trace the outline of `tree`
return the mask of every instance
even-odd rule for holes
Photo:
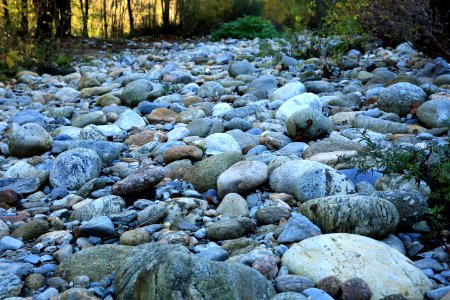
[[[66,37],[71,35],[71,1],[69,0],[57,0],[56,3],[57,28],[56,35],[59,37]]]
[[[134,33],[134,21],[132,8],[131,4],[131,0],[127,0],[127,8],[129,17],[130,31],[130,35],[133,35]]]
[[[89,37],[88,36],[88,28],[89,10],[89,1],[87,0],[80,0],[80,7],[82,15],[82,24],[83,22],[82,35],[85,38]]]
[[[20,33],[23,37],[24,36],[28,35],[28,25],[29,27],[28,18],[28,0],[23,0],[21,2],[20,13],[21,17],[20,26],[21,26]]]
[[[46,39],[52,36],[53,30],[53,24],[55,12],[55,1],[51,0],[32,0],[36,11],[37,19],[36,37],[39,39]]]
[[[11,29],[11,21],[9,13],[8,3],[7,0],[2,0],[3,4],[4,13],[5,21],[5,26],[7,29]]]
[[[170,32],[170,0],[161,0],[162,11],[163,27],[163,32],[167,34],[168,33]]]

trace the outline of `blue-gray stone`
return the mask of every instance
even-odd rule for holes
[[[353,168],[355,169],[343,169],[339,170],[341,173],[346,175],[354,184],[364,181],[374,185],[376,180],[382,176],[383,176],[383,173],[376,171],[372,171],[362,172],[358,173],[359,169]]]
[[[220,247],[216,246],[211,246],[213,247],[208,247],[205,249],[196,254],[198,256],[205,259],[213,261],[224,261],[228,259],[229,255],[227,251],[226,251]]]
[[[332,297],[324,291],[316,288],[309,288],[305,290],[302,293],[312,298],[309,299],[320,300],[334,300],[333,297]]]
[[[38,189],[40,185],[40,181],[36,178],[1,178],[0,181],[0,191],[7,190],[13,190],[19,193],[26,194],[32,193],[38,190]]]
[[[82,148],[89,149],[95,151],[102,161],[103,165],[109,165],[113,161],[119,158],[123,147],[122,143],[103,141],[85,140],[73,144],[69,146],[69,149],[78,148]]]
[[[46,274],[55,272],[58,266],[58,265],[51,263],[47,264],[45,264],[39,267],[33,269],[33,272],[36,273],[43,275],[47,275]]]
[[[308,219],[304,216],[300,214],[294,214],[288,221],[284,227],[283,231],[279,234],[278,241],[280,243],[288,243],[299,242],[303,240],[311,237],[316,236],[321,234],[321,230]]]
[[[112,221],[106,216],[100,216],[92,219],[88,221],[80,226],[80,235],[83,236],[87,236],[106,237],[114,235],[115,231],[114,225]]]
[[[24,246],[24,243],[21,241],[12,237],[8,236],[4,236],[1,240],[0,238],[0,252],[2,252],[8,250],[17,250]]]
[[[436,272],[440,272],[444,270],[442,266],[439,262],[434,259],[430,258],[425,258],[414,262],[416,266],[422,269],[430,268]]]
[[[48,300],[53,296],[59,295],[58,294],[58,290],[55,288],[51,287],[47,289],[42,293],[33,298],[35,300]]]
[[[142,114],[147,114],[151,113],[154,109],[165,107],[166,108],[170,106],[167,104],[156,103],[147,101],[143,101],[138,104],[137,108],[140,112]]]
[[[427,298],[431,300],[438,300],[440,299],[448,293],[450,292],[450,286],[445,286],[447,287],[442,287],[437,289],[431,290],[426,293]]]
[[[16,123],[20,125],[22,125],[28,123],[36,123],[42,125],[45,123],[44,116],[42,115],[38,112],[34,110],[28,110],[30,109],[26,110],[20,111],[12,116],[10,120],[11,123]]]

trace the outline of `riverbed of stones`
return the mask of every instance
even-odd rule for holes
[[[384,174],[379,170],[362,174],[346,163],[365,149],[368,139],[384,148],[399,147],[425,149],[430,145],[444,145],[449,135],[445,122],[450,116],[450,65],[441,58],[431,60],[405,43],[394,49],[377,48],[365,53],[353,49],[340,60],[340,75],[332,79],[323,78],[323,60],[313,57],[302,61],[283,55],[280,60],[259,55],[259,40],[229,40],[218,42],[156,42],[139,45],[137,50],[100,51],[88,58],[78,59],[72,74],[55,76],[24,71],[8,82],[0,83],[0,299],[360,299],[450,299],[450,257],[445,245],[427,245],[422,238],[433,231],[423,217],[428,207],[429,187],[402,174]]]

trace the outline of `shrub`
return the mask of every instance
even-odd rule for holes
[[[417,148],[413,146],[406,147],[398,146],[394,146],[384,149],[370,140],[365,131],[362,138],[367,145],[366,149],[350,160],[349,165],[356,168],[361,172],[367,172],[375,169],[386,174],[396,173],[403,174],[415,179],[418,185],[423,181],[429,185],[431,192],[429,201],[431,205],[429,211],[432,216],[432,221],[441,223],[448,222],[450,203],[450,139],[447,139],[444,144],[431,144],[425,149]]]
[[[448,37],[450,34],[450,1],[446,0],[406,0],[402,1],[392,0],[381,0],[370,2],[361,18],[363,28],[369,31],[375,36],[382,39],[389,45],[393,45],[407,41],[411,42],[415,48],[431,56],[442,56],[450,60],[450,41]]]
[[[222,24],[217,30],[213,31],[211,35],[213,40],[219,40],[222,38],[245,38],[249,39],[260,38],[273,38],[279,35],[275,27],[268,21],[263,18],[255,16],[244,16],[246,17],[239,18],[234,21]]]

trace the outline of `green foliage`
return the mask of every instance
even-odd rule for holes
[[[248,16],[237,19],[234,21],[222,24],[217,30],[213,31],[211,35],[213,40],[219,40],[222,38],[240,38],[253,39],[258,37],[261,38],[273,38],[278,36],[279,34],[274,26],[268,21],[260,17],[254,16]]]
[[[430,200],[432,205],[428,211],[433,217],[435,221],[442,222],[444,212],[448,213],[448,209],[450,206],[450,139],[447,139],[444,145],[430,145],[425,149],[420,149],[413,146],[405,147],[399,146],[395,146],[384,149],[372,141],[368,136],[366,132],[363,132],[362,139],[366,145],[366,149],[350,160],[349,165],[356,168],[362,172],[366,172],[375,169],[387,174],[395,173],[402,174],[415,179],[418,185],[423,181],[427,183],[431,189]]]

